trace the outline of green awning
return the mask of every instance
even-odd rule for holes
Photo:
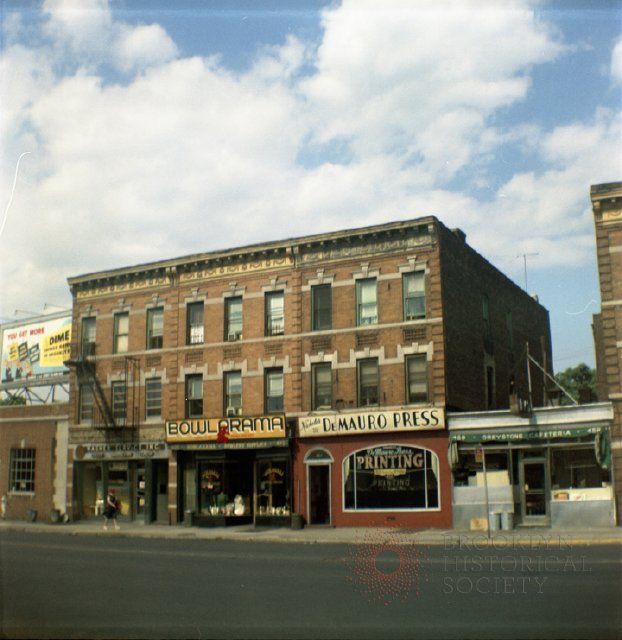
[[[580,427],[572,428],[560,427],[541,429],[505,430],[494,431],[490,430],[476,430],[460,433],[450,433],[450,442],[478,443],[495,442],[514,442],[537,441],[548,439],[559,439],[576,438],[600,434],[608,429],[601,426],[596,427],[592,426],[588,427]]]

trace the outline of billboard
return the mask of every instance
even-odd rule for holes
[[[63,362],[70,357],[71,331],[71,315],[67,315],[60,317],[47,318],[43,317],[17,325],[5,326],[2,332],[1,383],[12,382],[23,379],[31,380],[51,375],[68,372]]]

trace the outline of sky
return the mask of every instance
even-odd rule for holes
[[[241,1],[157,0],[0,0],[0,323],[72,305],[66,277],[117,267],[271,240],[434,215],[446,225],[463,229],[470,245],[541,302],[550,312],[555,371],[594,360],[591,323],[600,303],[589,185],[622,180],[622,1],[445,0]]]

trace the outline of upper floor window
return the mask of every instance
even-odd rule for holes
[[[312,330],[328,330],[332,328],[332,288],[330,284],[316,285],[311,287]]]
[[[323,409],[328,409],[332,407],[332,371],[330,363],[318,363],[312,365],[312,410]]]
[[[377,358],[368,358],[370,359],[359,360],[357,364],[358,372],[358,406],[371,406],[379,404],[379,367]]]
[[[225,339],[228,341],[233,341],[240,340],[242,337],[243,322],[242,309],[242,296],[225,298]]]
[[[121,426],[125,424],[127,407],[126,398],[127,395],[125,382],[120,381],[118,382],[112,382],[111,390],[112,406],[112,413],[115,424]]]
[[[404,320],[411,320],[425,317],[426,311],[425,286],[425,275],[423,271],[407,273],[403,275],[403,294]]]
[[[185,408],[186,418],[193,418],[203,416],[203,378],[201,374],[193,374],[191,375],[187,375],[185,381]]]
[[[146,403],[145,412],[146,418],[157,418],[161,417],[161,398],[162,384],[160,378],[150,378],[145,381],[145,395]]]
[[[187,306],[186,344],[190,345],[195,344],[202,344],[204,341],[204,301],[189,303]]]
[[[96,317],[86,317],[82,319],[81,332],[81,356],[89,356],[95,354],[96,332]]]
[[[490,309],[490,304],[488,295],[484,294],[482,298],[482,314],[484,334],[484,338],[491,339]]]
[[[124,353],[128,351],[129,327],[129,312],[123,312],[114,314],[113,353]]]
[[[147,310],[147,349],[158,349],[162,348],[163,344],[164,318],[164,311],[162,307]]]
[[[276,369],[270,369],[265,372],[265,405],[267,413],[274,413],[283,412],[284,404],[284,387],[283,370],[280,368]]]
[[[224,398],[225,416],[234,416],[241,415],[242,411],[242,386],[241,371],[232,371],[226,373],[224,377]]]
[[[507,337],[508,347],[509,351],[513,351],[514,347],[513,321],[512,311],[506,313],[506,323]]]
[[[376,278],[369,278],[356,281],[357,324],[357,326],[366,325],[377,324],[378,320],[377,295],[377,283]]]
[[[426,402],[428,401],[428,382],[427,357],[424,353],[407,357],[406,362],[407,388],[407,404]]]
[[[10,454],[9,490],[12,492],[35,492],[35,466],[36,450],[33,448],[11,448]]]
[[[284,334],[284,293],[281,291],[266,293],[265,298],[265,333],[267,336],[280,335]]]
[[[94,398],[92,388],[86,384],[82,384],[79,388],[78,423],[87,423],[92,421],[93,417]]]

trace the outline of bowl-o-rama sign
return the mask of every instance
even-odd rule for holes
[[[206,441],[226,442],[236,440],[275,438],[286,438],[285,415],[271,415],[269,416],[191,419],[166,422],[166,440],[170,443],[184,443]]]

